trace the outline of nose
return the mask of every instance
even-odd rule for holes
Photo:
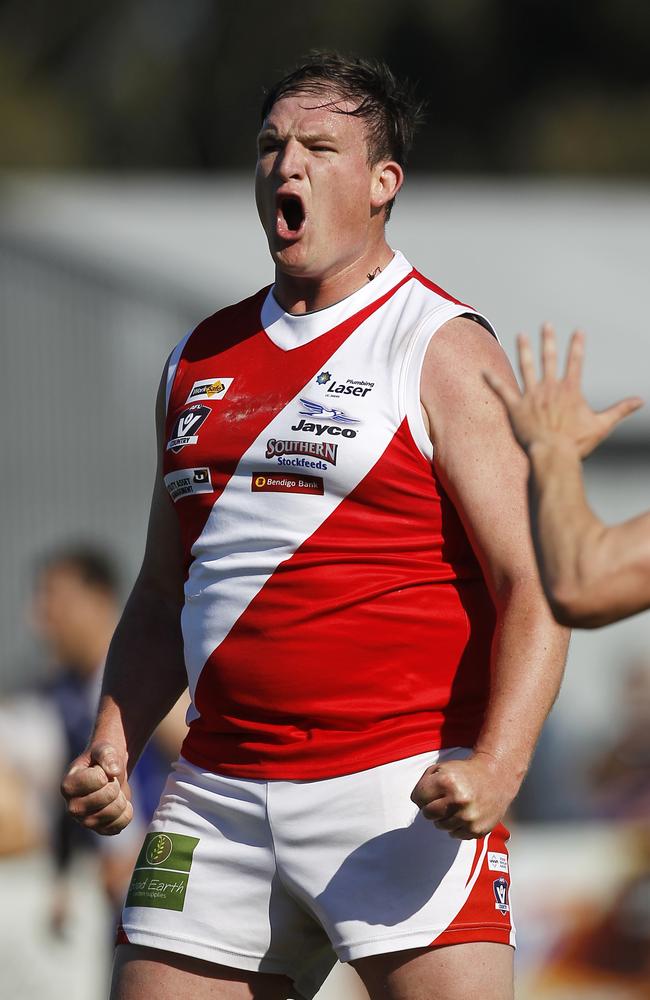
[[[295,138],[291,137],[287,141],[276,158],[275,165],[276,172],[282,180],[287,180],[301,178],[304,172],[305,166],[304,151],[302,146]]]

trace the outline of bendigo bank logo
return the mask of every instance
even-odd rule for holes
[[[265,458],[279,458],[286,456],[303,456],[307,458],[313,458],[331,465],[336,465],[337,458],[338,444],[325,441],[293,440],[280,440],[272,438],[267,441]],[[279,464],[304,464],[293,462],[279,462]],[[318,466],[323,468],[322,464]]]
[[[263,472],[253,472],[251,479],[251,492],[276,492],[324,495],[324,483],[322,477],[305,474],[285,473],[278,474]]]

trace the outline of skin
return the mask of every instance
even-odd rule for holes
[[[422,411],[435,446],[438,471],[463,520],[480,559],[499,615],[492,666],[492,692],[483,730],[471,758],[428,769],[411,794],[427,818],[455,837],[476,838],[491,829],[503,816],[525,773],[541,724],[557,692],[564,661],[567,634],[553,623],[540,588],[526,525],[526,464],[511,436],[501,408],[480,377],[483,369],[491,366],[516,385],[502,350],[488,333],[470,320],[456,319],[436,334],[427,353],[422,382]],[[255,199],[276,268],[275,296],[285,309],[296,314],[329,306],[363,286],[371,273],[394,256],[385,239],[385,207],[402,185],[402,168],[390,160],[369,165],[364,122],[336,111],[353,106],[328,93],[296,95],[276,102],[260,133]],[[90,746],[64,779],[63,790],[80,821],[103,833],[116,833],[131,819],[126,778],[128,756],[135,760],[147,734],[185,684],[179,624],[183,579],[177,521],[158,468],[143,568],[113,642],[97,724]],[[447,947],[372,957],[356,963],[372,998],[388,1000],[462,1000],[475,995],[485,1000],[512,998],[512,951],[507,945],[468,943]],[[238,974],[212,966],[198,974],[197,962],[167,953],[152,972],[151,955],[124,945],[118,951],[112,1000],[153,1000],[153,996],[190,995],[239,1000],[253,996],[266,1000],[286,996],[284,978]],[[297,233],[290,233],[278,212],[278,195],[299,196],[306,221]],[[135,708],[130,679],[137,671],[138,685],[152,694]],[[164,405],[162,383],[158,403],[159,455],[163,446]]]
[[[530,519],[539,568],[546,596],[559,623],[593,629],[650,608],[650,512],[617,525],[605,526],[591,510],[585,495],[581,461],[607,436],[620,421],[643,405],[638,396],[625,399],[600,412],[592,411],[581,392],[581,379],[584,351],[584,335],[574,332],[569,348],[565,373],[558,378],[556,337],[551,325],[542,327],[541,378],[537,380],[532,349],[528,338],[522,335],[517,344],[524,391],[503,381],[495,370],[486,370],[485,380],[503,404],[516,440],[529,459]]]

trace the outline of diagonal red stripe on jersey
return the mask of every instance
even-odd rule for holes
[[[331,330],[300,347],[286,352],[272,342],[261,325],[260,314],[268,289],[221,311],[203,321],[188,340],[178,365],[170,400],[166,424],[166,442],[179,412],[188,404],[188,397],[195,380],[236,376],[223,399],[210,405],[211,412],[201,427],[200,444],[184,450],[172,461],[169,451],[165,455],[165,472],[185,466],[190,460],[193,466],[209,465],[201,457],[203,450],[209,455],[219,454],[219,465],[211,471],[213,491],[194,498],[191,513],[186,510],[181,522],[182,539],[187,565],[191,558],[191,547],[203,529],[211,510],[234,472],[242,456],[273,419],[309,381],[353,332],[412,278],[414,272],[410,272],[384,294]],[[218,435],[219,448],[209,448]]]
[[[414,270],[413,277],[419,282],[445,299],[458,305],[466,306],[468,310],[473,311],[473,307],[464,303],[451,295],[435,283],[428,279],[418,272]]]
[[[442,746],[473,745],[480,727],[489,679],[489,656],[495,614],[480,569],[458,516],[427,460],[416,448],[405,420],[371,471],[285,562],[281,563],[206,662],[198,682],[194,701],[201,717],[193,721],[182,753],[194,764],[241,776],[295,779],[324,777],[350,772]]]

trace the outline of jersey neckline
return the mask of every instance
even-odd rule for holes
[[[261,309],[261,323],[266,334],[274,345],[285,352],[304,345],[335,328],[368,305],[388,292],[403,280],[414,269],[400,251],[395,251],[393,258],[383,271],[356,291],[340,301],[322,309],[309,313],[295,315],[287,312],[279,305],[273,293],[274,285],[269,289]]]

